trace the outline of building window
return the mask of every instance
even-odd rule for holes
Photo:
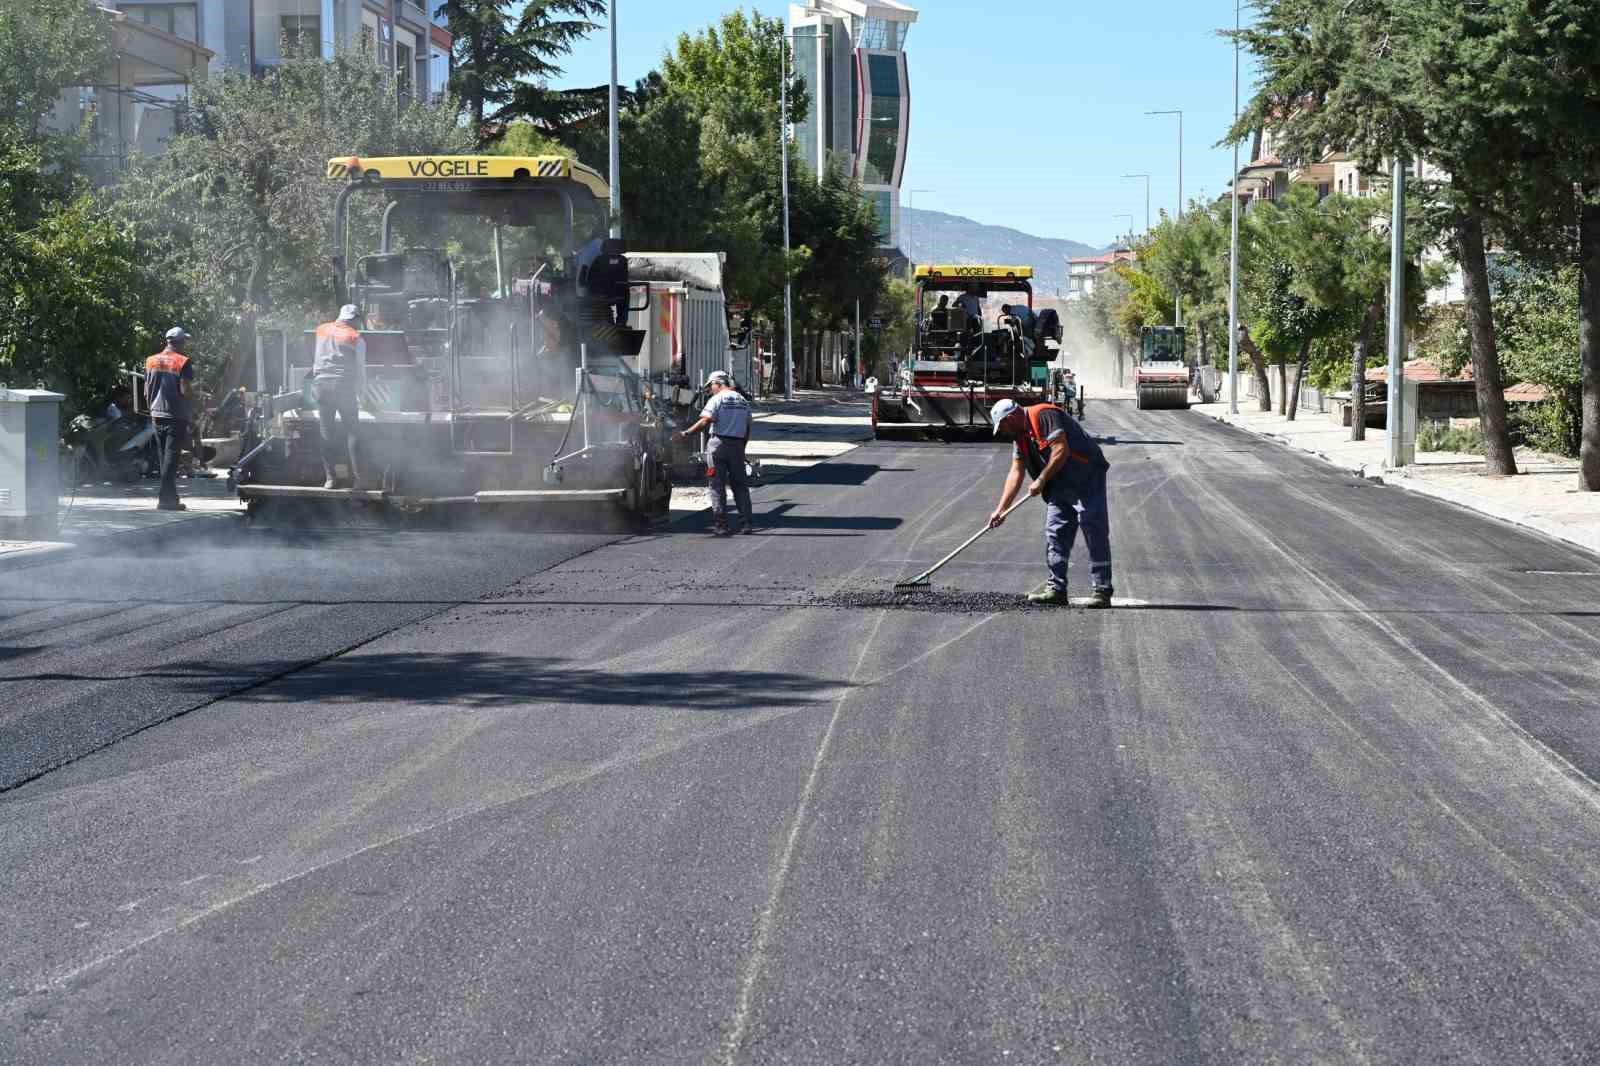
[[[886,246],[890,244],[893,234],[893,207],[895,194],[891,191],[874,190],[868,193],[868,198],[873,207],[878,220],[878,241],[880,246]]]
[[[821,169],[817,141],[819,111],[825,105],[817,78],[819,42],[815,34],[820,31],[814,26],[798,27],[793,43],[793,74],[804,83],[810,99],[808,109],[794,125],[794,134],[801,158],[818,174]]]
[[[896,57],[888,55],[868,55],[867,60],[871,98],[863,180],[867,184],[893,184],[897,178],[903,105],[900,80],[900,68]]]
[[[122,9],[129,19],[147,24],[188,41],[198,41],[198,28],[197,5],[193,3],[179,4],[149,4],[141,5],[123,4]]]
[[[397,84],[400,95],[407,100],[411,99],[413,83],[413,50],[409,45],[396,43],[396,70]]]
[[[283,54],[288,55],[303,52],[321,54],[321,33],[320,16],[294,15],[283,15],[280,19]]]
[[[903,48],[907,24],[901,22],[878,18],[869,17],[864,20],[856,19],[853,23],[858,47],[873,50],[897,51]]]

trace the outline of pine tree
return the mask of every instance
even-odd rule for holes
[[[514,14],[515,0],[444,0],[435,12],[444,15],[454,39],[455,70],[449,87],[466,104],[481,138],[487,120],[537,117],[541,107],[556,93],[545,86],[562,72],[557,60],[569,53],[575,43],[597,27],[590,19],[606,14],[605,0],[524,0],[519,14]]]

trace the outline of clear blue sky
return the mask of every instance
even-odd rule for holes
[[[1234,9],[1224,0],[985,0],[910,0],[921,14],[907,41],[913,105],[905,190],[917,188],[916,205],[1045,236],[1108,245],[1126,223],[1113,214],[1132,213],[1136,230],[1144,227],[1144,182],[1119,177],[1128,172],[1151,172],[1152,217],[1177,202],[1177,118],[1143,116],[1146,110],[1184,108],[1184,190],[1186,197],[1224,192],[1231,168],[1231,149],[1212,149],[1231,121],[1233,106],[1233,50],[1215,31],[1232,24]],[[739,6],[784,18],[788,3],[723,0],[618,0],[620,81],[628,85],[651,69],[680,32],[701,29]],[[610,44],[602,29],[570,56],[560,86],[606,83]],[[1251,69],[1245,64],[1242,91],[1248,97]]]

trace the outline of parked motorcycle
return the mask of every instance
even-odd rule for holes
[[[133,482],[144,476],[159,476],[159,460],[155,445],[155,427],[148,415],[125,413],[113,403],[100,417],[82,413],[69,421],[63,436],[78,483],[97,481]]]

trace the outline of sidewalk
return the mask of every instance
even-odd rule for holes
[[[131,483],[102,483],[79,486],[76,493],[68,492],[59,497],[59,531],[55,539],[48,541],[0,540],[0,566],[46,557],[54,557],[113,537],[189,522],[212,521],[244,515],[244,510],[236,495],[227,491],[226,477],[179,479],[178,492],[188,510],[179,513],[156,510],[159,482],[150,478]]]
[[[1348,428],[1333,424],[1325,413],[1301,412],[1293,423],[1275,413],[1260,412],[1241,400],[1239,416],[1229,415],[1227,402],[1194,405],[1191,410],[1315,455],[1358,476],[1435,498],[1545,534],[1600,555],[1600,493],[1581,492],[1577,487],[1577,462],[1518,448],[1516,456],[1521,477],[1502,477],[1483,474],[1483,457],[1457,453],[1417,452],[1415,464],[1396,470],[1386,469],[1387,434],[1382,430],[1368,428],[1366,441],[1350,442]]]

